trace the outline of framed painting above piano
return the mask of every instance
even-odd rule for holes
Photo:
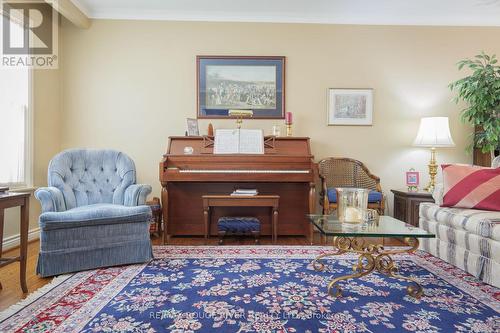
[[[259,194],[272,194],[280,196],[280,223],[277,231],[278,235],[303,235],[312,239],[311,225],[306,218],[306,214],[315,213],[315,192],[316,166],[311,152],[309,138],[295,137],[282,137],[274,138],[273,147],[266,146],[264,154],[255,155],[239,154],[213,155],[213,147],[208,147],[203,137],[170,137],[167,151],[160,163],[159,177],[162,187],[162,205],[165,224],[165,242],[171,236],[204,236],[203,195],[219,194],[227,195],[239,188],[248,188],[257,189]],[[269,211],[266,207],[218,207],[211,215],[212,220],[210,234],[217,235],[215,220],[222,216],[256,216],[262,223],[262,235],[271,235],[272,226]],[[184,155],[184,151],[185,146],[193,147],[193,154]]]
[[[230,110],[239,111],[243,110],[252,112],[252,119],[283,119],[285,114],[285,57],[281,56],[197,56],[197,118],[231,118]]]

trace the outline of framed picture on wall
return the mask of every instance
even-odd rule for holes
[[[197,56],[197,118],[231,118],[230,111],[251,111],[253,119],[283,119],[285,112],[285,57],[279,56]]]
[[[373,89],[356,89],[330,88],[328,91],[328,125],[372,125],[373,109]]]

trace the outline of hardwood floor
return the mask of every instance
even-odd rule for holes
[[[14,263],[0,268],[0,279],[3,289],[0,289],[0,311],[7,309],[10,305],[14,304],[25,298],[28,295],[23,293],[20,287],[19,276],[19,263]],[[41,278],[35,274],[38,253],[39,251],[39,241],[37,240],[29,243],[28,249],[27,268],[27,282],[29,293],[33,292],[50,282],[53,278]],[[205,245],[204,239],[200,237],[176,237],[171,239],[170,245]],[[307,245],[308,243],[305,237],[279,237],[277,244],[282,245]],[[224,244],[229,245],[254,245],[254,240],[248,237],[244,238],[234,238],[228,237]],[[12,249],[4,253],[3,256],[17,256],[20,249]],[[261,244],[266,245],[271,245],[271,237],[262,237]],[[209,240],[209,245],[217,245],[218,240],[214,237]],[[153,244],[157,245],[161,244],[160,238],[154,237]]]
[[[25,298],[28,295],[23,293],[20,287],[19,276],[19,263],[15,263],[10,265],[0,268],[0,281],[3,287],[0,291],[0,311],[7,309],[10,305],[14,304]],[[42,278],[36,275],[35,272],[39,247],[39,240],[29,243],[28,249],[27,270],[27,282],[29,293],[33,292],[50,282],[53,278]],[[168,245],[205,245],[205,240],[201,237],[173,237]],[[280,236],[277,241],[277,245],[309,245],[308,240],[304,237],[299,236],[295,237],[291,236],[288,237]],[[254,245],[254,240],[250,237],[227,237],[224,244],[227,245]],[[261,237],[261,245],[272,245],[271,237]],[[18,254],[19,249],[13,249],[4,253],[4,256],[14,256]],[[218,239],[213,236],[209,241],[208,245],[217,245]],[[155,245],[161,245],[161,239],[155,236],[152,240]],[[385,245],[399,245],[400,243],[396,241],[385,242]],[[318,241],[318,236],[315,240]]]

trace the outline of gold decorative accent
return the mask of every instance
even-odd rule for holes
[[[292,135],[292,124],[286,124],[286,135],[287,137],[291,137]]]
[[[408,281],[407,292],[409,296],[419,299],[423,294],[423,288],[415,279],[397,274],[398,270],[397,266],[391,256],[395,254],[412,253],[418,249],[419,243],[418,238],[408,237],[404,238],[404,242],[409,248],[405,249],[385,250],[382,244],[367,244],[363,238],[355,237],[346,237],[338,236],[334,238],[333,244],[337,251],[335,252],[322,254],[313,260],[312,265],[316,271],[323,271],[325,267],[324,263],[320,262],[322,259],[350,252],[359,254],[357,262],[353,267],[353,274],[338,277],[332,280],[328,285],[328,293],[334,297],[340,297],[343,291],[338,284],[341,281],[364,276],[370,274],[375,270],[390,277]]]
[[[229,116],[236,118],[237,120],[236,119],[237,128],[240,129],[243,121],[243,118],[249,118],[253,117],[253,110],[229,110],[228,112]]]
[[[423,189],[428,192],[432,192],[435,186],[435,179],[438,171],[438,167],[436,157],[436,148],[432,147],[431,150],[431,159],[428,165],[429,172],[429,176],[430,178],[428,186]]]

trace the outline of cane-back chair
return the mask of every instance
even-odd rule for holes
[[[380,183],[380,178],[370,173],[366,166],[360,161],[348,158],[332,158],[323,159],[319,164],[319,173],[322,183],[321,198],[320,203],[323,207],[323,213],[328,214],[337,209],[337,194],[335,188],[342,187],[364,188],[370,190],[368,202],[368,208],[377,210],[380,215],[384,215],[385,204],[385,200]]]

